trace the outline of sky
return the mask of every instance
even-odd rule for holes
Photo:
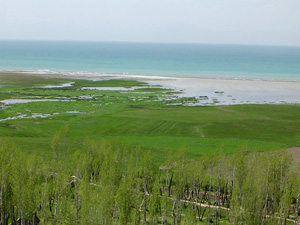
[[[300,46],[300,0],[0,0],[0,40],[55,40],[108,41],[143,42],[168,42],[201,43],[269,45],[283,45]]]

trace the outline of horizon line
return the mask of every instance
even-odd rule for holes
[[[225,45],[244,46],[256,46],[285,47],[300,47],[300,45],[279,44],[259,44],[239,43],[224,43],[204,42],[177,42],[173,41],[169,42],[161,41],[121,41],[95,40],[53,40],[33,39],[0,39],[0,41],[22,41],[27,42],[25,41],[32,42],[84,42],[103,43],[132,43],[151,44],[189,44],[193,45],[197,44],[202,45]]]

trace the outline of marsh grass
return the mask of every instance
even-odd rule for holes
[[[18,98],[29,99],[54,99],[73,100],[65,102],[35,102],[5,106],[5,110],[0,110],[0,119],[25,114],[29,116],[34,113],[51,114],[48,118],[43,118],[8,120],[0,123],[0,136],[8,137],[25,150],[46,155],[51,152],[51,142],[55,134],[59,129],[67,124],[71,127],[68,137],[68,147],[71,152],[76,150],[87,137],[94,139],[119,139],[155,153],[160,161],[170,151],[175,151],[186,146],[189,157],[199,157],[215,151],[222,151],[228,154],[241,149],[252,151],[266,151],[296,146],[300,146],[300,105],[245,105],[223,106],[190,107],[182,106],[186,103],[193,102],[195,98],[173,98],[174,91],[157,87],[147,87],[147,83],[130,80],[106,80],[100,81],[55,79],[26,75],[1,74],[1,85],[6,86],[0,89],[0,100]],[[115,91],[81,90],[81,87],[143,87],[133,91]],[[75,82],[72,87],[56,88],[41,88],[42,86],[66,83],[67,82]],[[179,106],[167,105],[171,103]]]

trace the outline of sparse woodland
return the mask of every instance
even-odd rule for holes
[[[148,152],[144,152],[139,148],[130,146],[119,141],[106,141],[96,142],[88,140],[74,153],[69,153],[65,130],[54,137],[52,145],[53,151],[53,158],[49,160],[23,153],[8,140],[2,139],[0,143],[0,179],[1,183],[0,202],[0,211],[1,225],[14,224],[152,224],[243,224],[299,224],[298,213],[298,203],[300,191],[299,179],[289,169],[290,159],[285,151],[274,151],[253,153],[241,150],[231,155],[217,154],[205,156],[196,161],[187,157],[185,149],[169,155],[164,165],[157,165],[154,157]]]

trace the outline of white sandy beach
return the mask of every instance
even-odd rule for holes
[[[287,103],[291,104],[300,103],[300,82],[288,82],[270,81],[238,80],[214,79],[188,78],[173,78],[168,80],[163,80],[147,81],[151,84],[157,84],[177,90],[183,90],[181,96],[191,97],[206,96],[210,99],[217,99],[221,105],[236,104],[250,104],[277,103],[275,104],[283,103]]]
[[[135,75],[125,75],[96,75],[88,76],[90,75],[81,76],[81,78],[92,79],[96,80],[99,79],[133,79],[146,82],[151,85],[160,85],[163,87],[183,92],[178,96],[187,97],[192,97],[207,96],[208,100],[207,103],[213,103],[213,100],[217,100],[216,105],[245,104],[262,104],[266,103],[279,104],[300,104],[300,82],[278,81],[250,80],[211,79],[199,78],[166,77],[155,76]],[[80,78],[77,75],[76,78]]]

